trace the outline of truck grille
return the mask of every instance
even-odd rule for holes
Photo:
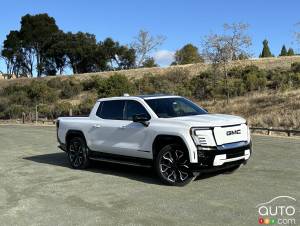
[[[245,151],[243,150],[241,151],[239,151],[231,153],[226,154],[227,158],[234,158],[244,156]]]

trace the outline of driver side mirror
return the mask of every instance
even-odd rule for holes
[[[151,123],[147,122],[150,120],[150,116],[146,114],[137,114],[133,115],[133,122],[138,122],[144,125],[145,126],[147,126]]]

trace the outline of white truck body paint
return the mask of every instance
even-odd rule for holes
[[[153,154],[152,152],[154,139],[159,135],[170,135],[180,137],[186,145],[189,155],[191,163],[198,163],[197,148],[195,141],[195,137],[203,142],[201,146],[214,146],[233,143],[244,141],[250,141],[250,135],[249,130],[246,124],[246,120],[240,117],[236,116],[220,114],[206,114],[190,116],[169,118],[159,118],[145,100],[159,98],[173,98],[179,96],[162,96],[145,98],[130,96],[124,97],[120,97],[104,98],[97,101],[88,117],[62,117],[58,118],[59,122],[58,137],[61,143],[66,143],[66,136],[68,131],[73,130],[80,131],[84,134],[88,147],[94,151],[99,151],[107,153],[149,159],[153,159]],[[97,110],[101,102],[112,100],[134,100],[140,103],[147,111],[151,117],[149,121],[149,126],[147,127],[140,123],[127,120],[114,120],[102,119],[96,115]],[[195,129],[195,136],[191,137],[191,128]],[[197,128],[210,128],[210,130],[197,130]]]

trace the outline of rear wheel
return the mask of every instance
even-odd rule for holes
[[[186,150],[182,145],[175,144],[167,145],[161,149],[155,161],[155,168],[158,175],[162,182],[169,185],[183,186],[189,183],[195,178],[193,174],[190,169],[189,158],[188,154]]]
[[[88,167],[89,166],[88,151],[85,140],[83,138],[79,137],[73,137],[68,144],[68,159],[71,166],[75,169],[84,169]]]

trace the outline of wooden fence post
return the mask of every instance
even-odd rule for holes
[[[25,124],[25,114],[26,113],[22,112],[22,123]]]

